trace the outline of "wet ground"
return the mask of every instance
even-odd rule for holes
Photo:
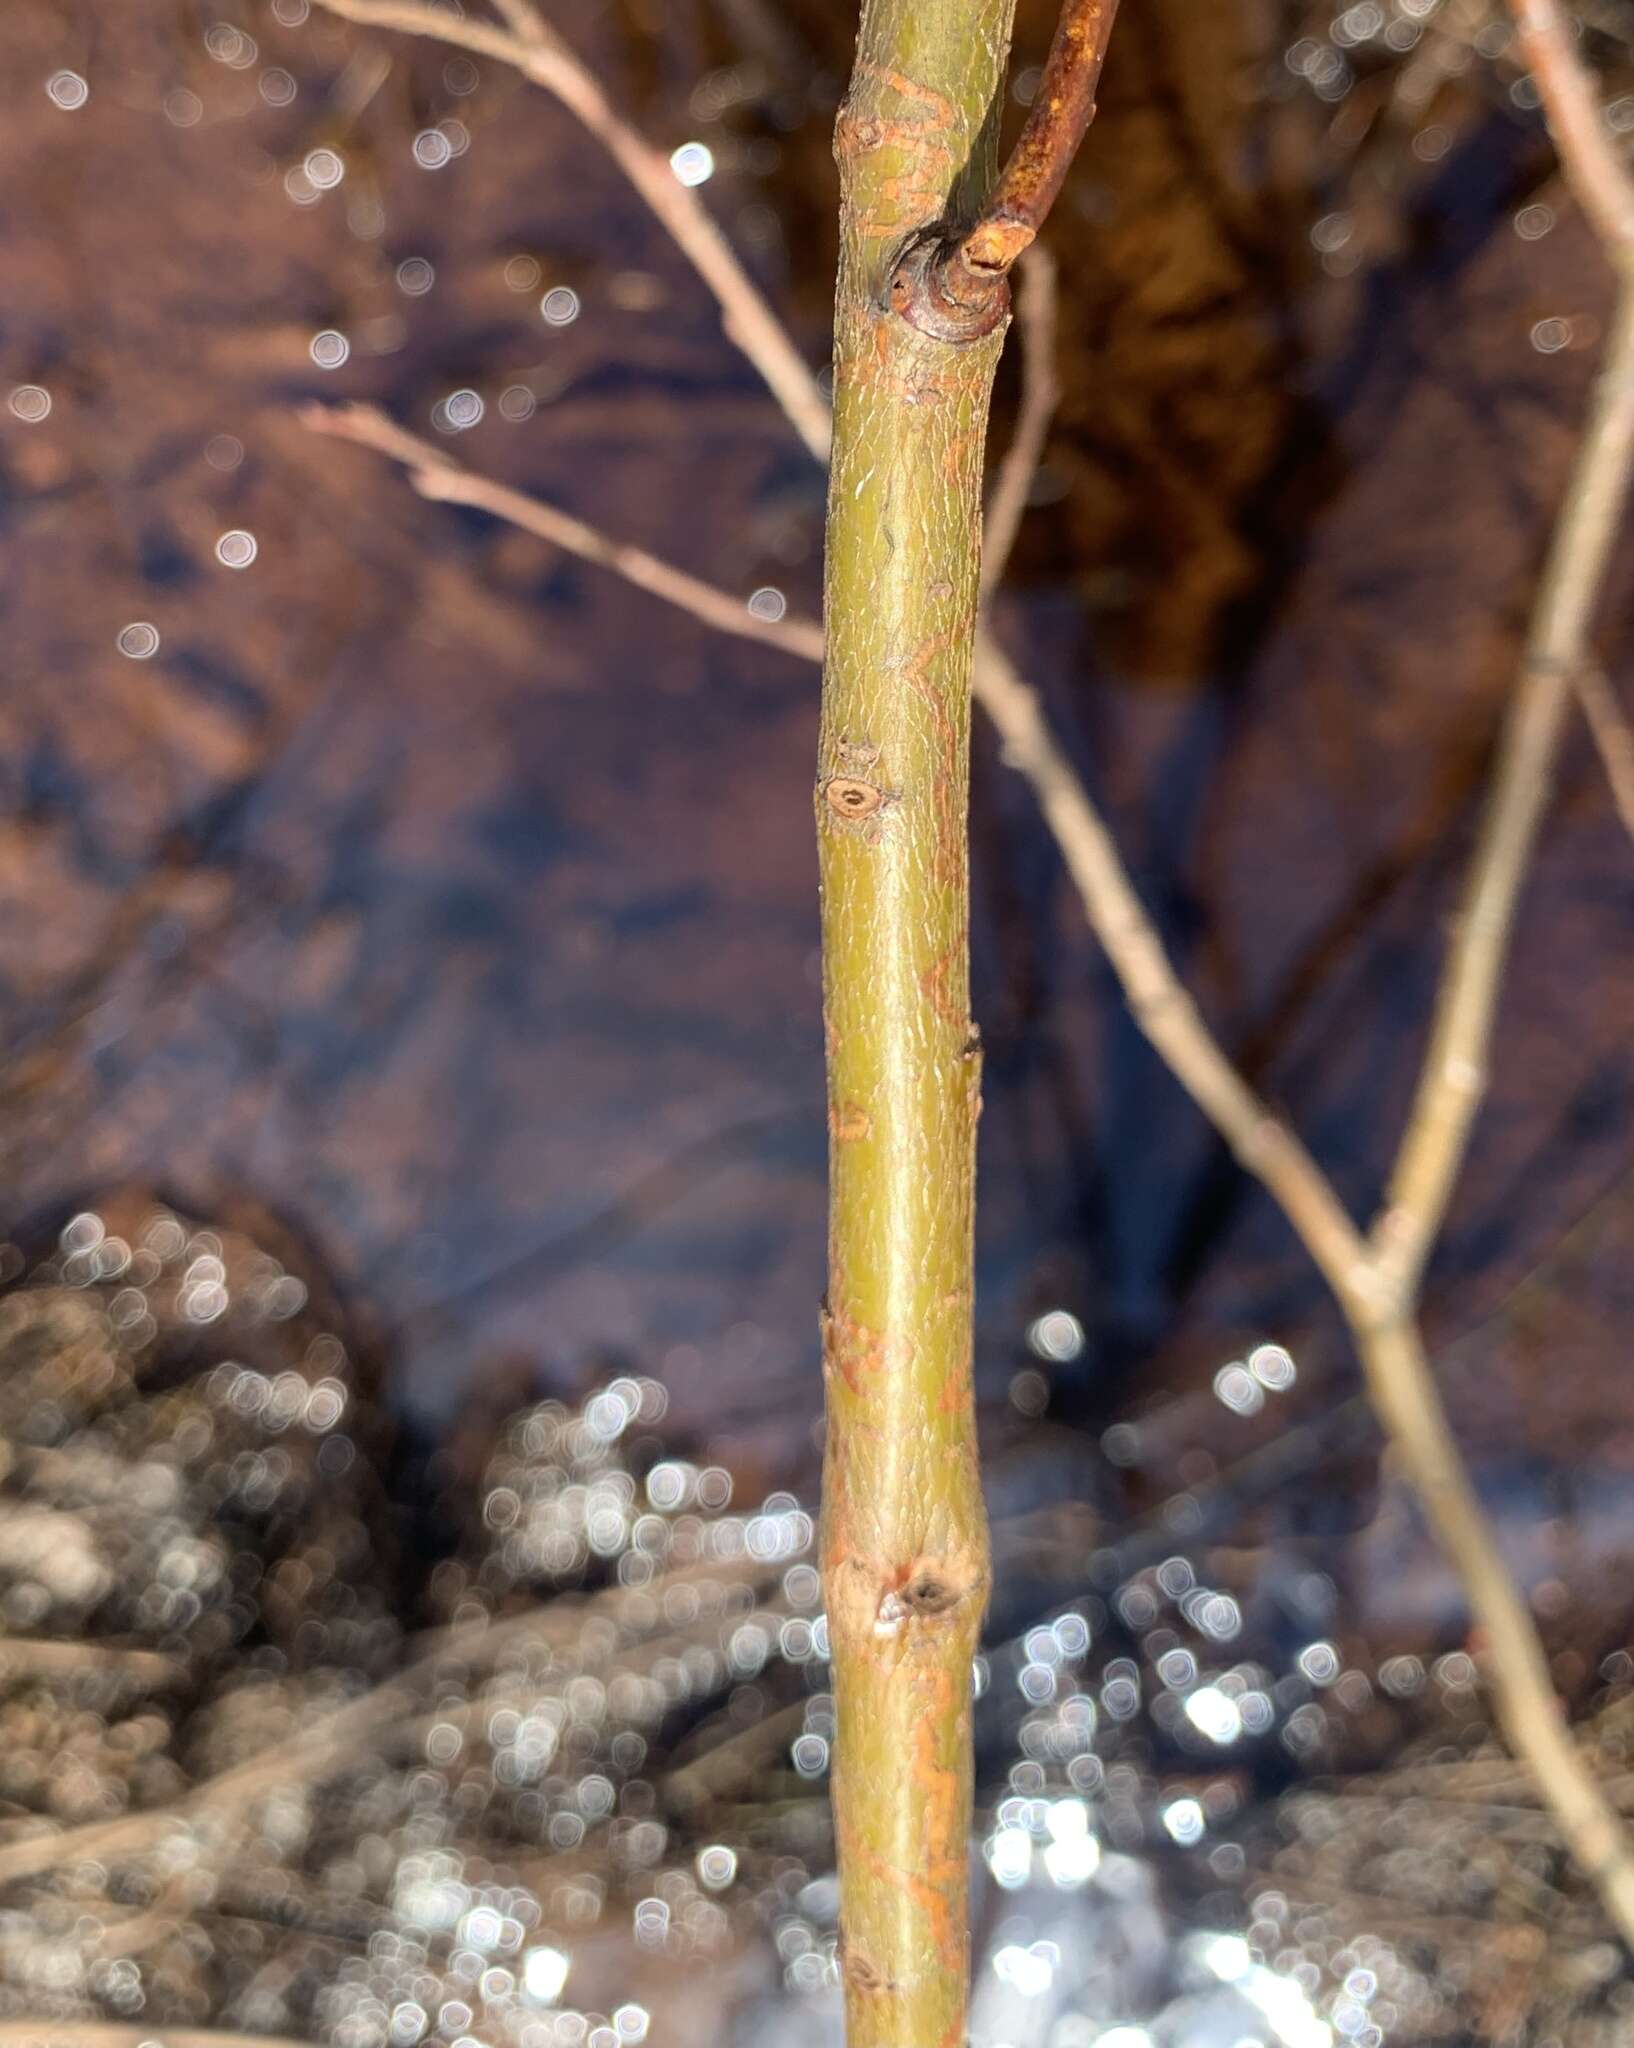
[[[795,1495],[691,1454],[658,1380],[619,1374],[577,1406],[547,1399],[464,1426],[464,1449],[390,1502],[383,1422],[323,1276],[244,1234],[127,1198],[71,1218],[51,1258],[0,1289],[0,2024],[28,2042],[136,2043],[202,2027],[344,2048],[713,2048],[839,2048],[837,1902],[826,1786],[835,1724],[812,1517]],[[1634,2008],[1628,1964],[1523,1774],[1491,1739],[1470,1655],[1379,1654],[1354,1642],[1332,1582],[1287,1540],[1244,1553],[1245,1469],[1227,1507],[1198,1487],[1106,1543],[1060,1435],[1037,1423],[987,1447],[998,1591],[976,1668],[972,2048],[1428,2048],[1429,2042],[1620,2048]],[[1634,1660],[1619,1648],[1573,1683],[1582,1753],[1614,1805],[1630,1807]],[[1289,1391],[1288,1354],[1263,1346],[1237,1374],[1272,1399]]]

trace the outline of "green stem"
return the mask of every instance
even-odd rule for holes
[[[907,239],[935,223],[972,218],[994,175],[993,138],[1015,0],[864,0],[855,76],[835,136],[843,193],[826,590],[827,642],[817,794],[831,1146],[830,1254],[823,1350],[829,1414],[822,1543],[838,1720],[833,1778],[850,2048],[955,2048],[963,2041],[968,1978],[967,1869],[971,1791],[971,1676],[990,1577],[972,1394],[972,1214],[981,1062],[968,1007],[967,809],[970,684],[978,599],[981,481],[988,405],[1003,332],[960,343],[930,337],[887,307],[891,270]]]

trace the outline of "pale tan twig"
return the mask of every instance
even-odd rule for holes
[[[409,1708],[413,1697],[403,1685],[394,1682],[370,1692],[305,1729],[212,1779],[175,1804],[64,1830],[46,1829],[0,1848],[0,1888],[78,1859],[110,1859],[138,1855],[174,1828],[182,1828],[206,1813],[230,1823],[264,1794],[309,1782],[356,1753],[358,1742],[377,1726]]]
[[[1573,476],[1553,535],[1526,643],[1521,679],[1512,704],[1495,781],[1438,1004],[1431,1049],[1374,1240],[1397,1284],[1414,1287],[1441,1224],[1483,1088],[1496,996],[1520,880],[1530,854],[1558,748],[1569,691],[1588,660],[1588,633],[1625,501],[1634,446],[1634,281],[1623,285]],[[1591,84],[1574,54],[1558,0],[1512,0],[1568,181],[1604,240],[1608,259],[1622,273],[1634,248],[1634,180],[1606,142]]]
[[[1375,1405],[1464,1589],[1477,1630],[1475,1645],[1505,1740],[1529,1771],[1578,1865],[1598,1890],[1603,1906],[1625,1943],[1634,1948],[1634,1863],[1626,1834],[1592,1769],[1572,1739],[1534,1620],[1503,1558],[1452,1437],[1414,1315],[1409,1309],[1373,1326],[1351,1322]]]
[[[1597,1886],[1624,1939],[1634,1945],[1634,1874],[1621,1828],[1564,1727],[1540,1641],[1462,1464],[1426,1359],[1408,1295],[1392,1291],[1378,1259],[1340,1204],[1328,1180],[1294,1135],[1242,1081],[1180,983],[1085,792],[1059,753],[1032,693],[990,644],[979,649],[986,704],[1005,739],[1007,756],[1033,785],[1140,1027],[1229,1143],[1240,1162],[1269,1189],[1332,1286],[1352,1326],[1375,1407],[1457,1571],[1483,1639],[1483,1662],[1507,1738],[1528,1766],[1574,1853]]]
[[[1387,1202],[1374,1224],[1372,1240],[1389,1283],[1389,1304],[1412,1301],[1446,1212],[1488,1078],[1487,1069],[1500,978],[1506,960],[1518,893],[1535,841],[1563,728],[1569,672],[1528,662],[1522,674],[1505,731],[1495,782],[1438,997],[1430,1047],[1389,1186]],[[1623,400],[1634,423],[1633,385]]]
[[[1624,153],[1611,137],[1592,78],[1576,52],[1576,28],[1555,0],[1513,0],[1521,54],[1534,73],[1563,174],[1613,266],[1626,271],[1634,262],[1634,178]],[[1634,738],[1602,671],[1583,661],[1573,675],[1574,686],[1604,767],[1618,813],[1626,829],[1634,836]]]
[[[509,488],[469,470],[442,449],[403,430],[377,409],[363,404],[337,407],[311,404],[297,415],[308,430],[365,447],[405,466],[415,490],[428,499],[474,507],[535,534],[692,614],[709,626],[813,660],[821,660],[822,632],[815,622],[789,618],[771,619],[752,614],[744,601],[632,545],[613,540],[585,522],[537,498]]]
[[[1270,1189],[1336,1291],[1346,1294],[1365,1286],[1368,1247],[1323,1173],[1288,1126],[1244,1083],[1179,980],[1125,870],[1113,841],[1088,793],[1057,744],[1032,687],[1025,683],[989,634],[977,640],[977,689],[1002,741],[1004,760],[1031,784],[1083,903],[1089,922],[1108,954],[1138,1024],[1228,1143],[1237,1159]]]
[[[821,463],[827,460],[831,435],[830,411],[816,379],[781,322],[693,190],[679,183],[665,156],[618,115],[598,81],[555,31],[537,19],[525,33],[449,14],[416,0],[318,0],[318,5],[353,23],[434,38],[512,66],[554,95],[604,147],[719,302],[728,335],[758,371],[808,449]]]
[[[1629,836],[1634,839],[1634,732],[1602,668],[1587,661],[1575,672],[1574,685],[1601,760],[1618,814]]]
[[[1288,1127],[1273,1116],[1236,1072],[1180,983],[1092,804],[1059,753],[1032,693],[989,643],[978,652],[986,705],[1005,739],[1007,756],[1033,785],[1140,1027],[1229,1143],[1240,1162],[1268,1188],[1330,1282],[1353,1330],[1377,1411],[1461,1579],[1483,1641],[1483,1662],[1507,1738],[1528,1766],[1573,1852],[1596,1885],[1624,1939],[1634,1945],[1634,1870],[1617,1820],[1565,1730],[1540,1640],[1461,1462],[1422,1346],[1409,1294],[1392,1290],[1380,1262],[1339,1202],[1328,1180]]]
[[[532,0],[493,0],[494,9],[518,38],[526,42],[544,44],[550,40],[550,32]]]
[[[744,1790],[762,1776],[804,1726],[808,1703],[801,1699],[704,1751],[701,1755],[668,1774],[661,1785],[667,1803],[677,1812],[694,1813],[720,1801],[730,1792]]]
[[[1004,454],[984,519],[981,585],[984,597],[989,597],[999,584],[1008,565],[1061,393],[1056,365],[1058,277],[1056,262],[1043,242],[1033,242],[1019,262],[1020,283],[1015,310],[1021,345],[1022,393],[1014,434]]]
[[[1634,180],[1606,128],[1599,96],[1575,46],[1575,27],[1556,0],[1511,0],[1522,56],[1533,72],[1564,177],[1614,265],[1626,264],[1634,255]]]
[[[1375,1300],[1345,1303],[1373,1399],[1469,1597],[1500,1724],[1512,1748],[1525,1759],[1580,1865],[1589,1873],[1624,1941],[1634,1948],[1634,1855],[1613,1809],[1569,1736],[1534,1621],[1498,1550],[1452,1438],[1420,1337],[1415,1308],[1424,1266],[1441,1227],[1484,1085],[1498,993],[1518,896],[1547,798],[1572,683],[1587,662],[1587,642],[1612,545],[1626,504],[1634,455],[1634,278],[1627,263],[1634,190],[1623,167],[1596,146],[1600,135],[1590,87],[1567,40],[1556,0],[1511,0],[1534,55],[1538,80],[1569,181],[1586,202],[1622,283],[1605,356],[1539,588],[1491,794],[1439,994],[1431,1043],[1384,1207],[1371,1232]]]

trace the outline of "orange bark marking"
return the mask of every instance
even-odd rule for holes
[[[886,148],[899,151],[904,160],[902,167],[880,178],[870,206],[855,213],[856,224],[864,234],[881,234],[916,227],[941,216],[955,169],[953,152],[944,130],[952,112],[936,95],[928,95],[891,73],[883,79],[915,109],[910,117],[855,113],[847,104],[836,121],[835,149],[838,160],[853,160]]]
[[[950,482],[957,482],[961,474],[966,468],[972,447],[981,438],[972,429],[951,438],[944,459],[944,470]]]
[[[839,344],[845,370],[854,386],[874,394],[919,406],[960,399],[962,390],[958,368],[943,367],[905,340],[902,323],[882,315],[869,321],[865,343],[847,348],[844,339]]]
[[[946,1968],[962,1972],[966,1953],[961,1919],[956,1919],[953,1900],[948,1889],[964,1876],[967,1866],[965,1857],[928,1860],[929,1877],[923,1878],[907,1873],[855,1837],[855,1830],[847,1823],[840,1828],[842,1852],[863,1862],[874,1876],[904,1892],[929,1919],[932,1937]]]
[[[949,128],[953,125],[956,109],[948,97],[911,79],[904,73],[864,61],[858,61],[857,76],[876,79],[904,100],[924,108],[939,122]]]
[[[929,672],[932,662],[949,650],[949,636],[940,633],[924,640],[901,666],[902,679],[925,706],[941,759],[931,784],[935,839],[932,873],[940,886],[953,889],[963,886],[965,853],[952,767],[960,738],[942,691],[938,689]]]
[[[965,1950],[963,1915],[955,1916],[968,1863],[968,1850],[961,1838],[959,1777],[955,1769],[937,1762],[936,1729],[949,1708],[954,1682],[945,1670],[934,1669],[926,1675],[932,1680],[933,1697],[927,1712],[918,1719],[914,1728],[911,1778],[925,1793],[926,1876],[906,1879],[906,1888],[929,1919],[936,1944],[947,1968],[957,1971],[963,1969]]]
[[[831,1107],[829,1111],[829,1126],[831,1134],[837,1143],[856,1142],[866,1138],[872,1130],[871,1119],[866,1110],[859,1104],[849,1102]]]
[[[911,1339],[875,1331],[851,1318],[829,1311],[824,1314],[822,1327],[825,1372],[838,1373],[852,1394],[860,1398],[868,1391],[867,1382],[878,1374],[908,1366],[916,1349]]]
[[[962,1007],[953,1000],[948,981],[960,958],[962,949],[956,941],[919,976],[919,987],[940,1020],[959,1029],[964,1027],[965,1020]]]
[[[972,1362],[968,1353],[957,1370],[947,1376],[938,1400],[939,1413],[948,1414],[957,1411],[968,1401],[973,1384]]]

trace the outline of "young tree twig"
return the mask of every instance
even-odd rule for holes
[[[515,36],[524,42],[543,45],[549,43],[551,35],[533,0],[493,0],[494,10],[498,13]]]
[[[1415,1311],[1424,1268],[1443,1221],[1484,1087],[1498,994],[1518,897],[1546,802],[1573,682],[1589,661],[1588,637],[1634,470],[1634,274],[1629,264],[1634,182],[1604,144],[1591,87],[1571,49],[1557,0],[1512,0],[1568,178],[1601,233],[1621,284],[1608,343],[1537,595],[1492,790],[1437,1002],[1431,1043],[1383,1209],[1371,1232],[1371,1293],[1344,1303],[1376,1404],[1469,1597],[1499,1721],[1512,1748],[1524,1757],[1579,1863],[1593,1879],[1624,1942],[1634,1948],[1634,1857],[1626,1833],[1566,1728],[1535,1622],[1505,1565],[1456,1449],[1424,1351]]]
[[[969,1009],[968,783],[971,675],[980,600],[981,490],[987,415],[1003,332],[996,323],[964,336],[930,332],[882,288],[904,243],[945,217],[956,176],[992,171],[987,112],[1002,88],[1015,0],[979,0],[927,11],[919,0],[864,0],[850,88],[836,127],[841,251],[835,304],[835,425],[825,549],[825,647],[816,793],[830,1164],[827,1287],[822,1319],[826,1429],[820,1545],[837,1718],[830,1780],[840,1881],[841,1958],[848,2048],[952,2048],[964,2040],[969,1970],[968,1881],[973,1772],[972,1671],[992,1570],[976,1443],[973,1358],[975,1136],[980,1102],[980,1047]]]
[[[1484,1058],[1516,890],[1535,831],[1559,730],[1556,690],[1572,677],[1536,662],[1539,648],[1556,649],[1563,619],[1585,625],[1603,565],[1603,545],[1583,553],[1587,503],[1602,522],[1601,544],[1615,522],[1623,391],[1622,345],[1615,345],[1565,514],[1541,605],[1468,900],[1473,908],[1449,964],[1432,1052],[1393,1186],[1402,1191],[1365,1239],[1301,1143],[1241,1079],[1179,982],[1094,806],[1051,734],[1035,696],[987,635],[977,639],[973,686],[1001,732],[1005,758],[1032,782],[1085,906],[1143,1029],[1249,1170],[1267,1186],[1335,1290],[1355,1334],[1374,1404],[1467,1588],[1501,1722],[1626,1941],[1634,1946],[1634,1873],[1620,1827],[1563,1728],[1541,1644],[1463,1469],[1419,1339],[1414,1305],[1425,1260],[1446,1209],[1480,1086],[1480,1063],[1463,1059],[1472,1046]],[[763,326],[741,326],[689,223],[697,204],[677,186],[690,227],[685,235],[635,176],[629,145],[663,163],[623,126],[624,147],[510,41],[420,8],[371,0],[318,0],[346,17],[481,47],[544,82],[603,140],[722,301],[729,331],[778,395],[788,351],[767,355]],[[1606,157],[1585,147],[1572,183],[1596,194],[1594,216],[1620,269],[1628,214],[1605,177]],[[1537,63],[1542,88],[1576,65],[1568,42],[1556,34]],[[1513,0],[1523,24],[1542,34],[1560,25],[1552,0]],[[1586,129],[1577,105],[1563,115],[1550,108],[1563,156]],[[813,452],[827,436],[814,434],[791,412]],[[775,316],[748,284],[755,305],[775,327]],[[801,364],[811,398],[821,397]]]
[[[983,204],[977,220],[958,244],[957,260],[971,272],[986,276],[1005,273],[1035,240],[1062,187],[1071,163],[1095,114],[1095,96],[1117,12],[1118,0],[1062,0],[1060,17],[1030,111],[1002,173]]]

